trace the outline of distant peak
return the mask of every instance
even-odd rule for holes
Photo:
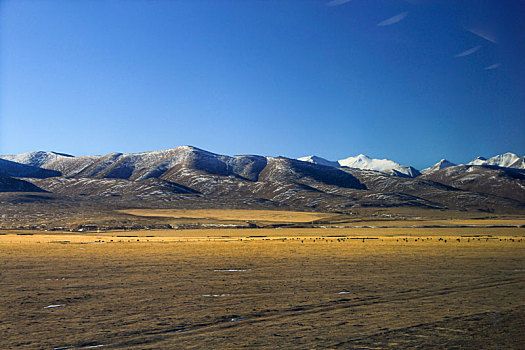
[[[497,155],[487,159],[483,157],[478,157],[474,160],[466,164],[469,165],[480,165],[489,166],[508,167],[512,167],[512,164],[518,161],[520,158],[519,156],[511,152],[508,152],[503,154]]]
[[[341,166],[371,170],[373,170],[389,174],[399,176],[405,176],[414,177],[420,174],[416,169],[411,167],[402,165],[391,160],[385,159],[379,159],[371,158],[364,154],[360,154],[354,157],[349,157],[338,161]]]
[[[297,160],[316,164],[328,166],[336,167],[340,166],[338,162],[330,161],[324,158],[318,156],[312,155],[309,156],[301,157],[297,159]]]
[[[439,162],[428,168],[422,170],[421,173],[424,174],[430,173],[443,169],[451,167],[456,166],[456,164],[451,162],[444,158],[439,161]]]
[[[443,164],[452,165],[456,165],[456,164],[451,162],[448,160],[444,158],[440,160],[437,164]]]

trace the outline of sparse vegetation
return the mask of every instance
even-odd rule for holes
[[[79,347],[102,345],[113,349],[234,348],[400,348],[522,348],[524,262],[525,244],[523,228],[412,228],[394,227],[390,228],[188,230],[134,231],[133,235],[122,235],[117,232],[85,233],[36,232],[22,236],[10,231],[0,237],[0,258],[2,262],[3,300],[7,313],[0,327],[2,348],[20,348],[29,349]]]

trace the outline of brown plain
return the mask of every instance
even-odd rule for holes
[[[523,220],[513,219],[511,227],[486,227],[503,223],[486,220],[472,220],[480,227],[401,227],[403,222],[381,220],[382,228],[326,228],[172,230],[89,233],[9,231],[0,236],[1,288],[0,349],[102,348],[111,349],[395,349],[404,348],[525,349],[525,229],[521,227]],[[254,220],[271,221],[267,213],[254,213],[244,217],[238,212],[224,213],[219,220]],[[284,212],[276,221],[286,221],[288,212]],[[300,220],[312,221],[309,213]],[[51,305],[65,306],[44,308]]]

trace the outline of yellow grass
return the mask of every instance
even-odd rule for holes
[[[469,348],[520,349],[523,344],[520,340],[523,328],[525,241],[519,241],[524,229],[495,229],[491,231],[498,239],[471,239],[459,237],[461,233],[484,234],[490,232],[472,228],[458,230],[442,229],[428,230],[432,239],[399,239],[411,230],[387,229],[343,230],[353,237],[362,235],[377,236],[375,240],[342,239],[329,236],[342,230],[188,230],[155,232],[156,237],[120,237],[121,242],[78,244],[73,243],[116,240],[116,232],[105,235],[66,234],[0,235],[0,260],[2,264],[2,301],[4,310],[0,327],[0,348],[5,349],[51,349],[59,347],[80,348],[99,345],[112,349],[208,349],[419,348]],[[123,232],[117,235],[149,234],[154,232]],[[269,237],[247,237],[264,231]],[[45,309],[48,305],[65,305],[57,308]],[[222,237],[226,231],[232,232],[232,237]],[[49,243],[70,240],[71,244]],[[439,234],[449,240],[445,242],[438,239]]]
[[[251,221],[274,222],[295,222],[300,223],[309,222],[328,217],[333,216],[333,214],[327,213],[300,212],[294,211],[251,210],[234,210],[208,209],[204,210],[166,209],[130,209],[126,210],[119,210],[118,212],[137,216],[160,217],[199,219],[225,220],[230,221]]]
[[[129,209],[117,211],[120,213],[143,217],[173,218],[175,222],[196,223],[239,223],[252,222],[261,224],[268,223],[317,223],[321,222],[322,225],[341,226],[427,226],[431,225],[442,226],[462,225],[479,226],[495,225],[514,226],[525,225],[525,218],[517,217],[499,218],[461,219],[418,217],[411,219],[391,219],[387,218],[377,219],[347,214],[320,213],[289,211],[261,210],[237,210],[205,209]]]
[[[249,229],[196,229],[174,230],[146,230],[93,232],[85,233],[28,231],[18,230],[3,231],[7,234],[0,235],[0,243],[47,242],[68,240],[75,243],[86,242],[93,242],[101,240],[117,242],[140,241],[144,242],[171,241],[246,240],[258,240],[290,238],[302,238],[323,237],[329,239],[335,239],[345,237],[457,237],[491,236],[496,237],[525,237],[525,227],[459,227],[455,228],[441,227],[422,228],[417,227],[393,227],[345,228],[283,228],[277,229],[271,228]],[[399,222],[390,222],[382,225],[390,226]],[[485,222],[479,224],[486,225],[489,223]]]
[[[525,225],[525,219],[520,219],[513,218],[509,219],[442,219],[438,220],[434,219],[404,220],[380,220],[382,221],[375,220],[356,220],[348,221],[349,224],[357,226],[427,226],[431,225],[442,226],[462,225],[477,226],[490,226],[494,225],[511,226],[520,226]]]
[[[359,221],[350,216],[319,213],[229,210],[127,210],[127,214],[163,217],[200,222],[210,221],[305,222],[324,218],[326,227],[300,228],[141,230],[75,233],[10,230],[0,231],[0,251],[2,302],[0,329],[0,349],[24,349],[83,348],[100,345],[109,349],[312,349],[466,348],[525,349],[522,331],[525,325],[525,230],[522,218],[472,220],[468,219],[375,220]],[[504,225],[513,227],[483,227],[491,225]],[[475,227],[442,227],[471,225]],[[425,228],[421,225],[443,226]],[[50,305],[65,305],[46,309]]]

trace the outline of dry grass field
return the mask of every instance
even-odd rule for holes
[[[328,217],[334,216],[334,214],[328,213],[303,212],[293,211],[257,210],[252,210],[230,209],[226,210],[216,209],[194,209],[190,210],[182,209],[130,209],[126,210],[118,210],[118,212],[137,216],[156,217],[167,217],[179,219],[194,219],[200,223],[204,220],[227,221],[243,221],[266,222],[281,222],[300,223],[309,222]]]
[[[13,231],[0,235],[1,288],[0,349],[79,349],[83,348],[124,349],[383,349],[391,348],[478,349],[525,349],[525,229],[520,227],[402,228],[393,222],[386,228],[163,230],[74,234]],[[489,220],[479,224],[488,226]]]
[[[126,214],[136,217],[158,218],[171,219],[173,223],[190,223],[239,224],[251,222],[261,226],[272,224],[309,224],[335,226],[342,227],[377,226],[381,227],[400,226],[404,227],[413,226],[516,226],[525,225],[525,219],[520,216],[504,216],[471,218],[472,214],[462,217],[458,213],[453,217],[443,217],[439,211],[418,211],[422,216],[415,216],[413,211],[409,217],[401,210],[396,214],[386,209],[381,217],[368,212],[348,214],[326,213],[291,211],[263,210],[219,209],[127,209],[115,211],[121,214]],[[400,216],[396,221],[395,216]]]

